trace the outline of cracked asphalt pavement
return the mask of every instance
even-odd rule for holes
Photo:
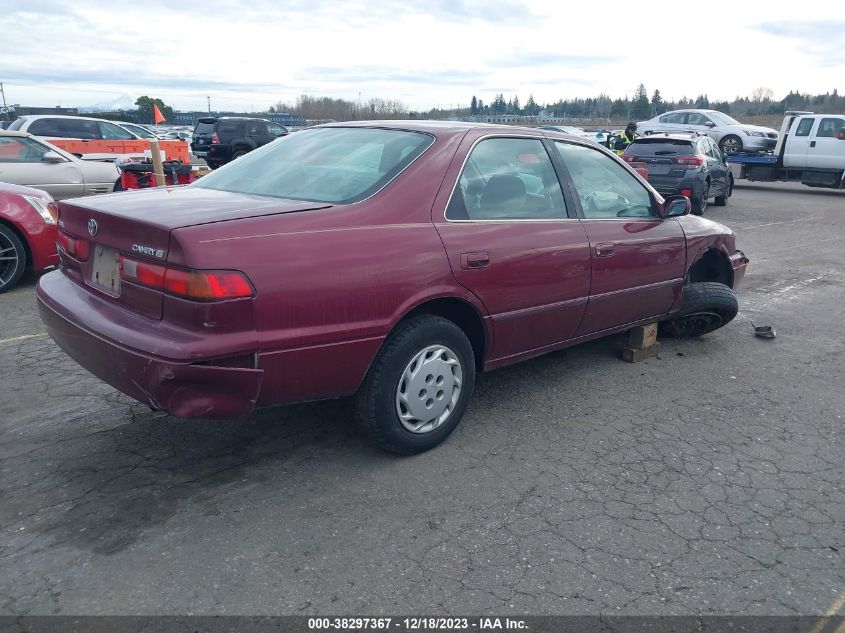
[[[845,496],[843,470],[845,251],[845,192],[747,184],[737,188],[727,208],[708,208],[706,216],[733,227],[752,264],[738,292],[742,311],[730,326],[696,341],[664,340],[661,356],[633,365],[619,359],[624,336],[597,341],[479,377],[475,398],[462,425],[443,446],[419,457],[398,458],[372,448],[349,423],[349,402],[337,401],[268,410],[240,422],[183,421],[149,411],[83,371],[44,336],[34,303],[34,275],[0,300],[0,613],[9,615],[64,614],[361,614],[413,613],[626,614],[823,614],[845,593]],[[753,337],[751,321],[773,323],[779,338],[769,341]]]

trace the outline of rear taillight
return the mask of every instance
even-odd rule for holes
[[[215,144],[219,144],[220,140],[218,134],[214,131],[211,136],[211,143]]]
[[[254,295],[253,286],[243,273],[236,271],[200,271],[179,269],[132,259],[121,255],[119,259],[121,280],[162,291],[185,298],[202,301],[216,301],[229,299],[250,297]]]
[[[90,244],[88,240],[72,236],[64,232],[60,231],[58,235],[57,245],[66,253],[72,257],[80,261],[87,261],[90,256]]]
[[[692,197],[693,193],[693,191],[692,190],[687,188],[688,189],[682,189],[680,193],[685,196],[688,197]]]
[[[634,162],[638,160],[638,157],[635,155],[626,153],[621,156],[624,161],[629,162]]]
[[[680,157],[676,157],[674,160],[676,164],[683,165],[687,167],[699,167],[703,165],[704,161],[703,157],[697,156],[682,156]]]

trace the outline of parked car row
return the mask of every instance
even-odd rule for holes
[[[728,228],[690,215],[687,196],[663,196],[621,159],[592,141],[547,130],[454,123],[410,121],[338,124],[313,128],[269,142],[188,186],[63,201],[58,204],[60,270],[42,276],[37,285],[38,306],[48,331],[61,348],[98,377],[145,404],[181,417],[227,418],[245,415],[257,407],[355,395],[349,413],[379,446],[405,455],[431,449],[457,427],[470,400],[476,374],[655,320],[674,336],[699,336],[727,324],[738,311],[732,289],[741,281],[747,261]],[[695,157],[704,144],[689,145],[672,147],[677,156]],[[206,122],[213,134],[229,123],[222,119]]]

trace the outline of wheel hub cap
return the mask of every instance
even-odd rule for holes
[[[453,351],[441,344],[427,347],[416,354],[407,365],[400,378],[396,395],[396,410],[402,425],[408,430],[414,433],[427,433],[441,426],[450,416],[458,402],[462,386],[462,368],[457,356]]]

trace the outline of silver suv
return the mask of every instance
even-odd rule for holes
[[[689,132],[697,132],[704,133],[718,143],[720,149],[727,154],[745,151],[749,152],[770,151],[775,147],[778,137],[778,132],[772,128],[743,124],[723,113],[715,110],[689,109],[672,111],[658,116],[650,120],[638,123],[638,134],[643,135],[658,132],[678,133]]]

